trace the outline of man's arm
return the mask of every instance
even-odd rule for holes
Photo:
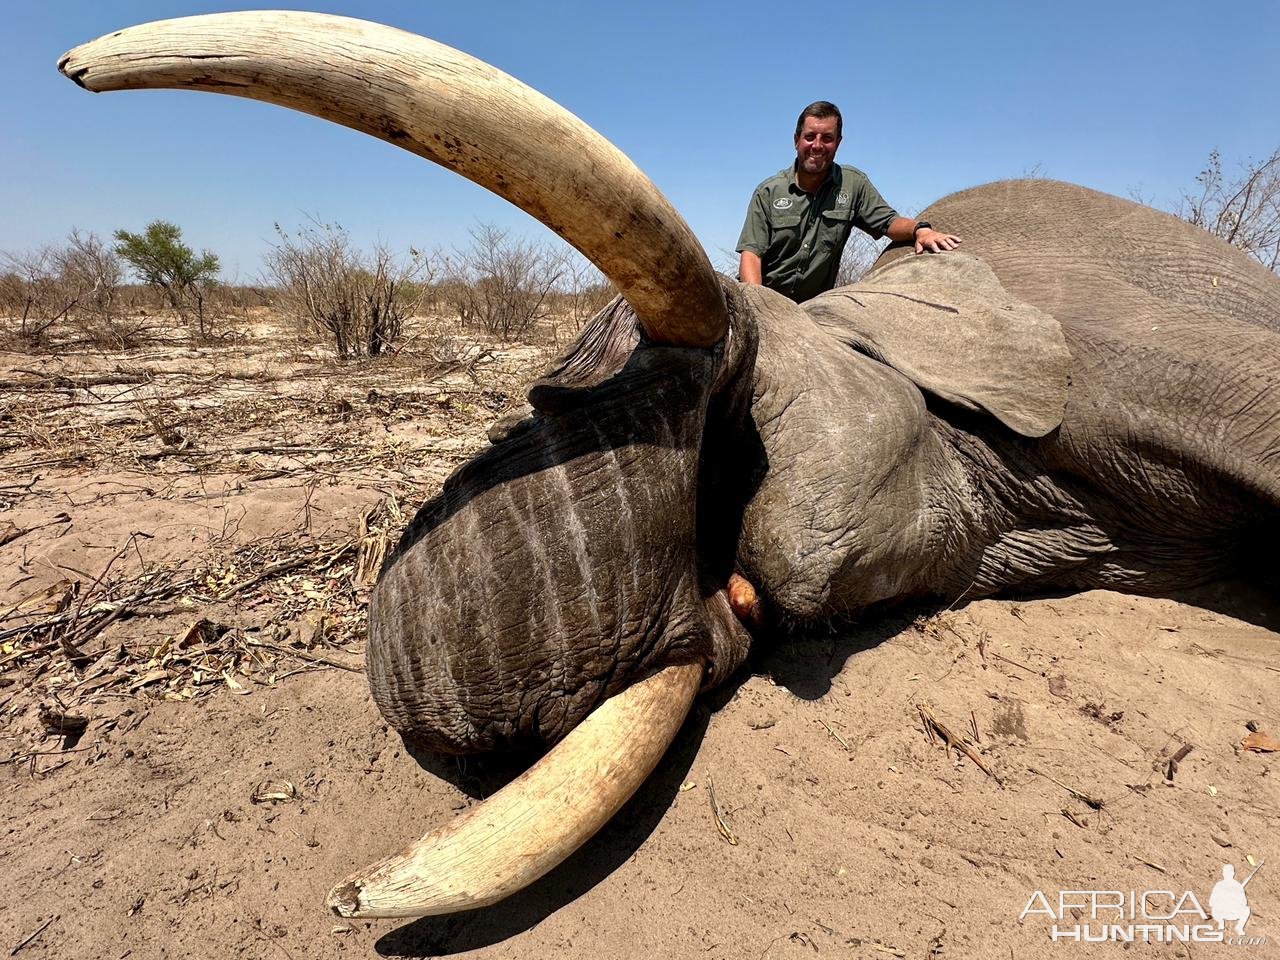
[[[918,220],[898,216],[891,222],[885,232],[888,237],[896,243],[914,242],[915,253],[919,254],[927,251],[935,253],[955,249],[962,241],[960,237],[935,230],[928,225],[918,229]]]
[[[761,184],[755,190],[749,203],[743,227],[736,248],[740,255],[739,280],[745,284],[763,285],[762,254],[768,249],[769,239],[769,219],[766,204],[765,185]]]
[[[954,249],[961,241],[960,237],[934,230],[926,223],[922,228],[921,221],[899,216],[865,175],[857,171],[862,180],[855,204],[855,224],[875,238],[887,236],[895,243],[913,242],[916,254],[920,254],[928,250],[935,253]]]

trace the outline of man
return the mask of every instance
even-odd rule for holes
[[[962,239],[933,229],[931,223],[901,217],[887,203],[861,170],[833,163],[842,136],[842,118],[837,106],[822,100],[807,106],[798,117],[795,134],[796,162],[756,187],[737,247],[740,257],[739,279],[746,283],[764,285],[800,303],[832,288],[851,229],[855,225],[877,239],[886,236],[898,244],[913,241],[916,253],[952,251]]]

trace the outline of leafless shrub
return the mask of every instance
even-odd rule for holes
[[[218,317],[223,325],[221,335],[225,337],[246,337],[248,326],[256,319],[260,318],[277,298],[274,290],[261,286],[230,283],[220,283],[211,290],[208,299],[208,308],[211,315]]]
[[[718,246],[712,251],[708,251],[708,255],[714,270],[731,278],[737,278],[739,274],[740,262],[740,253],[723,246]]]
[[[279,305],[283,312],[330,339],[340,357],[377,356],[393,346],[402,334],[404,320],[415,311],[430,288],[438,264],[435,256],[411,249],[407,257],[398,257],[382,244],[375,245],[369,254],[355,249],[342,227],[313,221],[291,235],[276,224],[279,241],[266,258],[267,273],[279,289]]]
[[[123,268],[120,258],[93,233],[82,234],[74,228],[68,238],[68,245],[58,256],[62,278],[71,288],[82,292],[79,306],[83,311],[109,319],[114,309],[116,296],[123,278]]]
[[[6,271],[0,278],[0,310],[18,320],[20,337],[30,343],[43,342],[55,322],[68,321],[93,342],[123,347],[131,338],[118,313],[117,299],[123,275],[121,259],[94,234],[72,230],[65,245],[48,245],[29,252],[4,255]]]
[[[23,277],[14,267],[10,254],[3,254],[3,270],[0,270],[0,318],[12,318],[17,319],[19,317],[24,296],[24,284]]]
[[[18,321],[20,339],[32,344],[40,343],[54,324],[66,318],[79,301],[83,291],[73,288],[65,282],[62,272],[63,251],[51,246],[45,246],[32,251],[3,254],[6,272],[0,285],[0,295],[4,312]]]
[[[482,329],[491,336],[507,341],[527,335],[537,323],[551,313],[549,299],[565,271],[566,255],[529,240],[510,237],[509,232],[483,222],[471,231],[472,243],[467,250],[455,252],[448,260],[446,281],[441,290],[445,308],[454,313],[462,327]]]
[[[76,326],[91,342],[121,349],[137,346],[147,319],[133,316],[125,310],[122,300],[124,265],[116,251],[91,232],[83,234],[73,229],[60,256],[63,281],[69,289],[79,291],[79,300],[71,315]]]
[[[1220,152],[1211,151],[1207,166],[1196,178],[1201,187],[1198,195],[1184,194],[1175,211],[1179,216],[1236,246],[1271,270],[1280,272],[1280,148],[1263,162],[1243,164],[1241,175],[1229,180],[1223,173]]]
[[[575,251],[565,256],[560,281],[554,300],[556,316],[570,323],[575,334],[617,295],[617,288],[594,265]]]
[[[857,282],[865,276],[887,244],[876,240],[859,230],[853,230],[844,249],[835,282],[837,287]]]

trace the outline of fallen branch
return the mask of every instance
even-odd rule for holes
[[[968,757],[986,774],[1003,787],[1003,781],[993,771],[987,763],[965,739],[957,735],[935,717],[930,707],[924,703],[916,705],[927,733],[931,734],[935,733],[947,744],[948,748],[954,748]]]
[[[1048,774],[1029,766],[1028,771],[1034,774],[1045,778],[1064,789],[1073,796],[1095,810],[1101,810],[1105,804],[1105,801],[1092,796],[1068,785]]]
[[[105,612],[116,614],[112,619],[137,606],[150,600],[167,598],[193,586],[197,583],[195,577],[154,587],[150,587],[131,596],[115,601],[103,601],[90,608],[90,613]],[[39,631],[76,620],[77,612],[67,611],[55,614],[40,621],[0,631],[0,641],[32,631]]]
[[[7,381],[0,384],[0,390],[9,391],[48,390],[59,391],[70,389],[86,389],[96,386],[140,384],[150,382],[155,376],[150,371],[142,372],[120,372],[104,374],[73,376],[43,373],[39,371],[17,368],[14,372],[28,375],[34,379],[30,381]]]
[[[1045,673],[1020,662],[1012,659],[992,650],[991,655],[1010,664],[1028,672],[1034,675],[1044,677]]]
[[[46,921],[37,929],[13,947],[9,952],[10,957],[15,956],[19,951],[37,938],[49,926],[61,916],[56,914]]]
[[[707,782],[709,799],[715,824],[720,835],[731,845],[737,845],[739,841],[735,834],[731,830],[723,818],[716,796],[712,778],[709,774]]]
[[[157,451],[141,452],[134,455],[140,460],[156,460],[168,457],[196,457],[255,454],[273,454],[288,455],[332,453],[350,449],[350,445],[318,447],[279,445],[254,445],[240,447],[207,449],[167,447]]]
[[[244,642],[247,646],[258,647],[277,653],[298,658],[305,661],[347,671],[359,673],[365,671],[363,666],[342,663],[312,654],[304,650],[286,647],[245,637]]]
[[[5,470],[13,470],[28,469],[33,467],[55,465],[79,462],[87,459],[88,453],[72,454],[59,457],[30,461],[18,464],[4,465]]]
[[[1183,745],[1177,752],[1170,757],[1166,767],[1166,778],[1169,782],[1173,781],[1178,769],[1179,763],[1194,749],[1194,745],[1188,743]]]
[[[329,553],[305,554],[269,565],[256,575],[217,595],[216,600],[222,602],[264,581],[302,566],[321,560],[328,566],[356,548],[358,542],[353,540],[345,543]]]
[[[25,528],[19,528],[13,524],[0,533],[0,546],[6,545],[34,531],[58,524],[71,522],[71,517],[64,512],[50,521]]]
[[[819,719],[819,721],[833,738],[847,751],[851,752],[851,748],[848,742],[838,733],[824,720]]]

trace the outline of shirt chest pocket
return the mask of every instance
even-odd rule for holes
[[[821,244],[827,246],[836,246],[842,244],[847,238],[851,229],[852,208],[845,207],[821,211],[817,241]]]
[[[801,242],[801,229],[802,213],[798,211],[776,212],[769,219],[769,245],[768,258],[775,262],[782,258],[793,255],[799,250]]]
[[[789,211],[784,213],[775,212],[769,219],[771,232],[798,232],[803,214],[799,211]]]

